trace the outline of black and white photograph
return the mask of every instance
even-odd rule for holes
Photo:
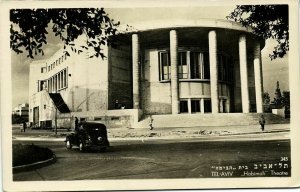
[[[246,188],[299,187],[299,158],[295,152],[299,143],[299,122],[297,112],[300,85],[299,76],[298,2],[294,0],[266,1],[166,1],[125,1],[85,1],[36,1],[2,2],[1,24],[3,49],[1,67],[1,108],[3,185],[5,191],[153,190],[199,189],[210,188]]]

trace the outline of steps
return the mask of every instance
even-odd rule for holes
[[[180,114],[170,115],[172,114],[164,115],[152,115],[153,121],[153,125],[155,128],[172,127],[192,127],[215,126],[226,126],[249,125],[257,125],[260,114],[254,113],[245,114],[241,113],[221,113],[219,114]],[[267,124],[276,124],[289,123],[289,119],[285,119],[279,116],[267,112],[264,116]],[[149,128],[149,124],[150,116],[148,115],[141,120],[136,124],[135,123],[134,128]]]

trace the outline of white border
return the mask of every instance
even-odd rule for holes
[[[166,189],[188,189],[211,188],[256,188],[279,187],[294,187],[299,186],[300,178],[299,163],[300,163],[298,154],[300,143],[299,135],[300,116],[299,112],[300,104],[300,80],[299,75],[300,71],[299,64],[298,9],[298,2],[295,0],[266,0],[262,1],[258,0],[246,1],[222,0],[210,0],[212,1],[200,0],[185,1],[183,0],[169,1],[165,0],[145,1],[130,0],[118,1],[115,0],[111,1],[84,1],[82,4],[77,1],[53,1],[6,1],[1,3],[1,31],[0,35],[1,47],[1,77],[1,125],[3,132],[2,136],[3,174],[4,191],[62,191],[66,190],[71,191],[86,190],[143,190]],[[12,152],[10,147],[12,142],[11,119],[11,77],[11,62],[9,44],[9,8],[28,8],[49,7],[53,8],[70,7],[101,7],[110,8],[133,7],[179,7],[202,6],[217,6],[239,4],[289,4],[290,22],[290,40],[289,63],[290,84],[291,98],[291,120],[292,178],[225,178],[203,179],[154,179],[132,180],[95,180],[73,181],[49,181],[27,182],[12,182]]]

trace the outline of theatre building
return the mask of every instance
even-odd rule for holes
[[[161,118],[172,121],[172,116],[182,120],[186,119],[216,118],[225,114],[235,115],[263,113],[262,95],[263,91],[262,76],[261,50],[264,46],[264,42],[252,33],[250,29],[244,27],[237,23],[224,20],[204,20],[149,22],[134,26],[139,30],[113,37],[116,42],[116,47],[105,47],[104,53],[108,58],[88,58],[84,53],[79,54],[69,51],[70,56],[66,55],[65,50],[60,50],[50,58],[46,60],[33,62],[30,66],[30,89],[29,93],[30,119],[32,125],[44,127],[53,127],[56,120],[58,127],[73,127],[74,116],[82,120],[101,121],[112,127],[138,127],[150,114],[154,118]]]

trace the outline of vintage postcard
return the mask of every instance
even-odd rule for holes
[[[3,191],[53,191],[162,190],[224,188],[277,188],[300,187],[299,156],[297,152],[299,143],[299,102],[300,88],[298,4],[297,0],[253,1],[166,1],[125,1],[2,1],[1,6],[1,131],[2,135]]]

